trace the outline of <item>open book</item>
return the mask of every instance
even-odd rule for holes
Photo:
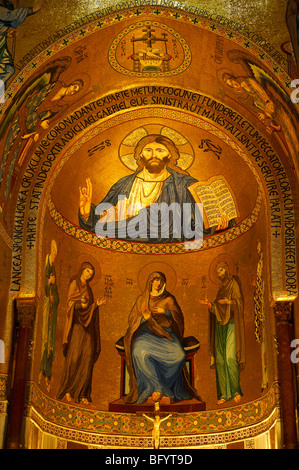
[[[203,219],[205,228],[209,228],[218,225],[224,212],[228,217],[230,221],[238,216],[238,212],[236,203],[228,184],[223,176],[219,177],[213,177],[205,182],[197,182],[190,186],[188,188],[194,198],[196,203],[203,203]]]

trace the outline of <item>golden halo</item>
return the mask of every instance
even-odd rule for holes
[[[130,170],[135,172],[137,169],[137,163],[134,157],[134,150],[139,141],[144,137],[151,134],[160,134],[172,140],[178,149],[180,154],[180,158],[176,164],[183,170],[187,170],[193,163],[194,159],[194,153],[192,145],[190,143],[182,134],[175,130],[161,124],[147,124],[135,129],[126,136],[121,143],[119,149],[119,157],[122,163]]]
[[[147,280],[150,274],[154,272],[161,272],[165,274],[166,278],[166,290],[170,292],[173,291],[176,285],[177,278],[175,270],[167,263],[159,262],[151,262],[144,266],[140,271],[137,278],[139,287],[143,293],[146,286]]]
[[[209,269],[209,276],[212,282],[215,284],[219,285],[219,281],[216,274],[216,269],[217,265],[221,262],[225,262],[228,264],[229,268],[230,274],[236,274],[236,263],[232,257],[232,256],[226,253],[221,253],[223,254],[218,255],[212,262]]]
[[[95,271],[95,275],[90,283],[90,285],[96,285],[99,281],[101,277],[101,268],[97,260],[91,255],[87,253],[81,253],[74,263],[74,274],[78,273],[79,270],[82,264],[82,263],[87,262],[91,263],[93,266]]]

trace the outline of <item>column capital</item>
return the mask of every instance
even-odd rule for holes
[[[292,302],[286,301],[276,301],[274,305],[274,311],[277,323],[292,323]]]
[[[36,310],[36,299],[34,298],[25,297],[23,298],[19,298],[17,299],[17,303],[18,319],[21,327],[30,328],[35,318]]]

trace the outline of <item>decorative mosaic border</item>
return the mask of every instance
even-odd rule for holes
[[[0,376],[0,400],[5,400],[7,395],[7,376]]]
[[[152,443],[151,432],[146,436],[141,436],[106,434],[97,434],[90,432],[85,432],[80,430],[70,429],[50,423],[45,420],[32,408],[30,414],[31,423],[36,426],[42,431],[56,436],[59,441],[66,443],[66,441],[75,441],[90,446],[119,449],[117,448],[134,448],[143,449],[152,448]],[[160,435],[160,448],[189,448],[219,445],[224,449],[226,444],[236,441],[251,440],[255,437],[268,431],[280,417],[279,407],[276,407],[268,418],[258,424],[249,426],[239,430],[224,432],[216,432],[209,434],[205,434],[177,436],[170,436]],[[163,434],[163,429],[160,434]],[[60,448],[65,448],[65,445]]]
[[[57,209],[51,199],[47,202],[50,215],[55,224],[68,235],[81,242],[102,248],[119,252],[142,254],[175,254],[188,253],[216,247],[226,243],[230,242],[244,234],[250,230],[256,222],[262,205],[262,196],[259,190],[255,206],[252,212],[244,221],[230,229],[222,233],[205,238],[200,248],[191,250],[185,247],[185,243],[151,244],[125,241],[106,238],[100,238],[95,234],[84,230],[74,225],[63,217]]]
[[[212,31],[216,34],[221,36],[240,46],[260,60],[269,68],[284,85],[286,89],[290,89],[291,80],[286,71],[278,64],[274,58],[267,53],[253,41],[245,35],[239,33],[225,25],[218,23],[217,22],[180,9],[172,8],[169,6],[156,6],[138,6],[138,8],[126,8],[108,15],[103,16],[59,38],[34,57],[24,67],[12,82],[8,88],[5,98],[5,103],[0,111],[0,115],[4,112],[6,108],[10,103],[14,95],[35,70],[56,54],[62,51],[67,47],[88,36],[111,25],[120,23],[128,20],[137,18],[141,20],[142,16],[152,16],[160,21],[164,18],[174,19],[189,25]]]
[[[85,432],[122,434],[139,435],[147,435],[153,427],[144,417],[134,414],[102,412],[71,405],[53,399],[45,395],[33,381],[30,386],[28,392],[28,412],[32,408],[45,420],[56,425]],[[217,431],[216,433],[235,430],[260,423],[270,416],[279,403],[279,386],[274,382],[269,391],[262,397],[248,403],[225,409],[180,414],[179,416],[170,418],[167,423],[162,425],[165,433],[169,435],[187,435],[207,434]]]
[[[42,432],[46,432],[57,437],[58,448],[67,448],[66,441],[73,441],[96,447],[112,449],[145,449],[152,448],[152,437],[143,437],[108,435],[93,434],[75,430],[69,430],[65,428],[54,425],[46,421],[33,409],[31,411],[31,423],[39,428]],[[160,436],[160,449],[183,448],[190,448],[212,446],[224,449],[228,443],[236,441],[243,441],[249,439],[251,444],[255,437],[267,432],[275,423],[280,417],[279,409],[277,407],[273,412],[270,417],[257,425],[246,428],[236,431],[203,435],[191,436],[186,435],[182,437],[178,436],[170,437]],[[253,443],[245,448],[255,448]]]
[[[42,431],[53,435],[64,442],[68,440],[80,442],[88,445],[112,448],[152,448],[151,432],[153,427],[141,416],[128,414],[101,412],[68,405],[48,397],[37,387],[35,383],[31,383],[27,390],[27,406],[26,413],[31,422]],[[279,402],[280,398],[278,383],[273,383],[270,389],[266,395],[252,402],[227,409],[207,411],[196,413],[183,414],[169,419],[166,424],[162,425],[160,443],[161,448],[169,448],[182,447],[187,448],[203,446],[222,445],[235,441],[251,439],[269,430],[280,417]],[[0,401],[0,413],[5,414],[7,409],[7,401]]]
[[[5,415],[7,414],[8,402],[6,401],[0,401],[0,417],[1,415]]]
[[[230,432],[216,433],[207,435],[189,436],[185,436],[182,438],[176,438],[161,437],[160,442],[161,447],[167,448],[180,447],[186,448],[204,446],[212,446],[220,444],[224,445],[236,441],[241,441],[255,437],[269,430],[281,416],[278,408],[276,408],[271,415],[271,416],[264,421],[256,425]]]
[[[8,379],[6,375],[2,375],[1,377],[0,375],[0,415],[6,415],[7,413],[8,404],[7,397],[7,393]]]

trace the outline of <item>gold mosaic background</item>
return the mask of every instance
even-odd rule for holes
[[[211,0],[207,1],[193,0],[186,2],[171,2],[175,5],[180,3],[183,6],[194,6],[212,13],[216,12],[221,15],[241,25],[245,24],[250,31],[257,32],[259,36],[263,37],[279,51],[282,43],[289,40],[288,30],[284,21],[287,4],[287,0]],[[102,0],[67,0],[58,2],[55,0],[48,0],[41,16],[38,14],[32,17],[19,28],[20,34],[18,38],[16,50],[15,63],[17,64],[28,51],[32,49],[43,40],[54,34],[60,29],[98,10],[103,10],[121,2]],[[21,0],[18,6],[32,6],[35,2],[31,0]]]
[[[208,366],[208,342],[207,311],[201,316],[195,308],[193,294],[199,287],[200,275],[198,257],[191,255],[182,261],[179,255],[162,259],[145,257],[145,261],[136,254],[100,251],[101,278],[96,289],[102,292],[105,288],[105,276],[114,275],[114,298],[103,314],[101,321],[102,352],[96,366],[94,375],[93,402],[88,408],[78,407],[55,399],[61,377],[64,359],[61,349],[64,313],[59,316],[57,327],[57,347],[52,388],[48,393],[44,383],[38,383],[41,345],[43,286],[43,263],[48,252],[51,239],[59,240],[60,249],[58,257],[61,313],[66,300],[68,281],[78,257],[94,256],[97,247],[78,242],[79,237],[70,237],[75,230],[71,224],[76,224],[78,193],[78,174],[85,176],[92,169],[91,174],[98,176],[97,167],[80,162],[79,151],[76,164],[76,157],[58,176],[48,201],[50,210],[45,206],[40,210],[45,236],[36,250],[40,263],[38,275],[40,300],[35,328],[35,338],[31,376],[28,414],[41,429],[59,435],[65,425],[69,430],[62,438],[71,439],[74,431],[74,440],[83,441],[85,426],[92,432],[104,432],[124,436],[125,446],[129,446],[126,433],[138,434],[134,426],[139,426],[140,417],[127,418],[121,414],[111,415],[108,411],[109,403],[118,398],[121,372],[120,359],[115,349],[115,343],[125,331],[127,324],[127,316],[139,290],[137,275],[144,264],[154,261],[166,262],[174,266],[179,281],[175,295],[190,314],[186,322],[187,335],[193,333],[193,325],[202,346],[195,359],[195,384],[203,394],[208,411],[198,416],[186,415],[163,429],[178,437],[170,446],[183,445],[184,425],[189,432],[188,424],[208,420],[211,432],[231,430],[256,424],[261,426],[261,432],[272,426],[275,417],[270,414],[277,406],[279,399],[274,341],[275,323],[268,302],[267,307],[269,342],[269,379],[268,390],[261,396],[260,347],[254,337],[253,302],[251,278],[255,272],[257,259],[256,240],[261,237],[265,253],[267,295],[270,290],[270,252],[269,239],[265,226],[265,221],[269,215],[264,195],[259,197],[252,222],[244,236],[237,239],[235,244],[220,240],[227,252],[233,255],[238,262],[246,297],[246,329],[249,362],[242,378],[245,392],[242,404],[238,407],[231,402],[220,409],[216,407],[214,373]],[[181,6],[197,6],[201,9],[221,15],[241,25],[245,24],[248,31],[254,31],[272,45],[285,60],[280,44],[289,40],[289,34],[284,20],[287,2],[282,0],[241,2],[232,1],[197,1],[181,2]],[[104,11],[118,2],[111,1],[90,1],[68,0],[61,2],[49,0],[42,12],[28,19],[19,29],[20,33],[16,41],[15,63],[17,73],[22,67],[22,58],[39,44],[46,44],[47,38],[54,37],[57,31],[99,10]],[[103,70],[98,70],[92,75],[92,85],[96,85],[96,78],[103,73],[103,92],[133,86],[134,77],[127,86],[125,78],[108,67]],[[242,193],[240,203],[244,215],[249,217],[256,201],[257,185],[251,174],[248,179],[252,194]],[[200,269],[208,280],[208,268],[212,260],[221,250],[210,245],[202,255]],[[187,74],[175,78],[173,82],[191,89],[197,85],[196,77]],[[103,41],[112,40],[123,27],[112,26]],[[3,337],[10,338],[11,321],[8,317]],[[71,188],[74,182],[74,191],[61,197],[63,184]],[[140,433],[148,438],[150,427],[143,424]],[[9,264],[9,255],[5,245],[5,261],[1,273]],[[202,432],[204,428],[202,424],[191,431],[195,434]],[[125,286],[126,277],[134,280],[133,287]],[[32,6],[34,2],[20,1],[18,6]],[[236,169],[229,159],[228,166],[232,176]],[[189,285],[182,283],[187,272],[191,279]],[[71,223],[66,228],[65,219],[60,223],[60,213]],[[4,368],[3,391],[6,385],[7,368]],[[209,283],[210,295],[216,291],[216,287]],[[202,72],[202,77],[208,76],[209,67]],[[110,436],[106,444],[99,439],[97,444],[109,445]],[[5,233],[0,240],[0,247],[4,244]],[[116,141],[118,131],[111,132]],[[89,56],[98,55],[94,48]],[[0,300],[7,300],[3,291]],[[35,430],[30,429],[32,441]],[[250,173],[247,167],[242,176]],[[173,77],[163,81],[169,84]],[[185,444],[192,445],[192,438]],[[127,298],[122,296],[126,288]],[[130,122],[127,126],[128,132],[131,128]],[[283,68],[287,70],[286,59]],[[116,156],[116,142],[113,149]],[[243,436],[251,437],[249,432]],[[31,279],[25,281],[30,285]]]

